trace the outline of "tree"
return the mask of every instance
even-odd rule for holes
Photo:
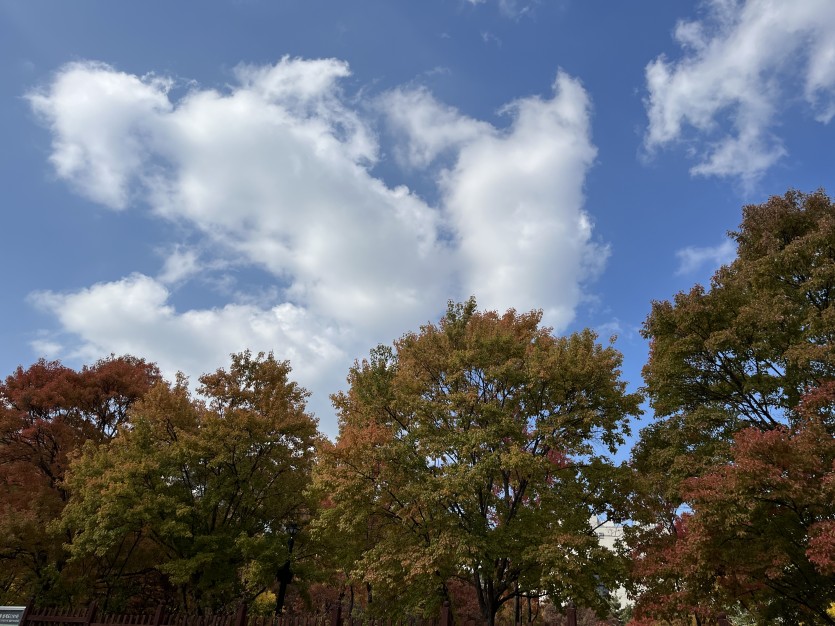
[[[780,427],[767,431],[749,427],[739,432],[732,447],[732,463],[720,466],[703,476],[691,479],[685,483],[685,496],[693,508],[681,555],[687,561],[690,578],[712,586],[711,592],[728,598],[732,604],[739,602],[763,623],[782,618],[808,623],[835,624],[825,612],[835,600],[835,574],[832,570],[833,551],[813,540],[824,536],[823,530],[832,523],[835,506],[833,487],[835,483],[835,441],[819,420],[810,416],[791,427]]]
[[[683,515],[689,509],[699,516],[693,485],[698,478],[728,476],[741,443],[756,440],[751,427],[767,438],[788,436],[788,450],[802,445],[800,400],[811,389],[823,389],[835,376],[835,208],[823,191],[810,194],[793,191],[762,204],[744,207],[740,230],[729,234],[737,244],[737,258],[714,273],[709,291],[698,285],[688,292],[677,294],[672,301],[655,302],[642,332],[650,342],[650,356],[643,373],[655,420],[643,430],[632,455],[633,489],[631,516],[637,523],[631,531],[639,582],[645,591],[639,608],[661,603],[690,612],[697,603],[707,607],[712,588],[695,588],[675,565],[690,543],[680,543],[691,533],[693,520]],[[772,509],[762,522],[778,534],[781,521]],[[820,425],[830,438],[835,431],[831,413]],[[746,555],[759,554],[751,542]]]
[[[793,191],[762,204],[744,207],[740,231],[730,233],[738,247],[736,261],[716,271],[709,292],[697,284],[690,292],[677,294],[672,302],[654,302],[642,334],[650,341],[650,357],[643,374],[657,421],[653,428],[679,451],[684,446],[706,447],[707,457],[713,441],[729,442],[735,432],[749,425],[764,430],[792,422],[794,409],[805,391],[835,376],[835,214],[835,207],[822,191],[808,195]],[[681,432],[680,437],[666,431]]]
[[[338,442],[323,456],[316,475],[317,487],[331,496],[319,522],[320,533],[337,533],[357,547],[352,577],[369,585],[377,613],[435,612],[439,602],[450,596],[445,582],[453,577],[473,586],[483,617],[492,625],[497,611],[517,593],[549,592],[559,601],[569,600],[606,609],[598,587],[612,583],[617,557],[598,544],[589,517],[603,512],[613,486],[613,469],[602,452],[622,442],[628,416],[639,414],[639,395],[627,393],[618,373],[622,356],[612,347],[600,346],[591,330],[559,338],[540,325],[541,312],[477,312],[474,298],[463,304],[451,305],[439,325],[428,325],[395,341],[393,348],[381,346],[349,371],[349,391],[333,397],[341,421]],[[371,528],[375,541],[364,544]]]
[[[835,600],[835,572],[832,547],[826,538],[835,523],[835,440],[827,430],[821,409],[830,414],[835,407],[835,382],[807,394],[798,409],[798,419],[793,426],[765,430],[749,427],[738,432],[730,449],[731,463],[717,465],[704,475],[686,480],[682,491],[691,509],[680,516],[675,541],[670,541],[659,558],[640,562],[644,578],[678,578],[679,587],[640,601],[639,614],[656,613],[685,608],[705,618],[722,607],[738,607],[759,623],[772,623],[779,619],[812,624],[834,624],[827,610]]]
[[[198,391],[207,401],[193,399],[182,376],[174,385],[160,381],[130,412],[130,428],[122,429],[109,447],[86,446],[83,455],[74,463],[66,480],[73,496],[63,515],[63,527],[72,534],[71,552],[76,559],[113,552],[125,544],[153,551],[155,561],[135,560],[133,550],[122,551],[123,563],[115,574],[127,582],[145,574],[149,567],[178,593],[166,600],[188,610],[217,609],[239,599],[251,600],[276,582],[281,567],[288,558],[288,524],[300,522],[308,512],[304,491],[310,476],[318,437],[315,420],[305,412],[306,391],[288,379],[291,366],[268,355],[233,354],[231,368],[203,376]]]
[[[0,603],[21,603],[34,596],[40,601],[66,603],[83,578],[66,570],[65,536],[55,536],[48,531],[50,523],[59,517],[68,499],[64,478],[71,456],[86,442],[96,445],[108,442],[126,419],[128,408],[139,399],[160,376],[156,366],[131,356],[111,357],[76,371],[56,361],[41,360],[24,370],[21,366],[0,385],[0,559],[4,564],[0,585]]]

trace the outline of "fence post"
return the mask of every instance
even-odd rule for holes
[[[34,595],[27,604],[21,617],[19,626],[27,626],[27,621],[34,607]]]
[[[575,606],[573,602],[568,605],[566,613],[567,618],[566,622],[567,626],[577,626],[577,611]]]
[[[442,604],[440,615],[439,626],[453,626],[450,602],[447,600]]]
[[[161,626],[162,622],[163,614],[163,604],[159,604],[156,609],[154,614],[152,626]]]
[[[246,626],[247,620],[247,609],[246,602],[242,602],[239,606],[235,617],[234,626]]]
[[[97,609],[97,603],[94,599],[90,604],[85,615],[84,620],[84,625],[89,626],[93,620]]]

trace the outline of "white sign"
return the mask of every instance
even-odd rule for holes
[[[26,607],[22,606],[0,606],[0,626],[19,626],[22,617]]]

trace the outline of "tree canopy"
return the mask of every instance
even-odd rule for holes
[[[20,367],[0,384],[0,562],[4,564],[0,576],[0,603],[20,603],[33,596],[41,601],[66,602],[72,597],[75,576],[67,576],[67,556],[63,544],[68,537],[49,532],[50,523],[59,517],[69,497],[63,481],[72,456],[86,441],[96,445],[112,440],[120,426],[126,422],[128,410],[160,377],[156,366],[131,356],[111,357],[76,371],[56,361],[41,360],[26,369]]]
[[[371,586],[378,611],[431,611],[448,596],[447,581],[458,578],[474,587],[484,619],[492,624],[497,611],[518,590],[550,593],[561,602],[571,600],[603,606],[598,587],[612,581],[614,554],[601,547],[590,525],[591,516],[605,511],[613,481],[612,468],[603,454],[622,442],[628,417],[639,414],[639,395],[627,393],[619,374],[621,355],[611,346],[600,346],[591,330],[559,338],[540,325],[541,312],[478,312],[472,298],[464,304],[451,305],[440,323],[403,336],[390,347],[381,346],[350,370],[348,391],[333,397],[340,416],[339,440],[323,457],[317,471],[316,483],[330,498],[320,520],[320,528],[355,541],[357,558],[351,576]]]
[[[682,438],[695,434],[713,434],[703,440],[728,438],[745,425],[765,429],[792,422],[795,407],[806,390],[835,377],[835,215],[833,204],[823,192],[804,194],[792,191],[781,197],[772,197],[765,204],[745,206],[739,231],[729,233],[737,244],[737,259],[715,272],[709,291],[698,285],[668,301],[654,302],[642,334],[650,341],[650,356],[643,373],[654,414],[660,419],[653,429],[682,431]],[[679,448],[687,439],[679,439]]]
[[[685,536],[680,556],[686,564],[683,569],[693,582],[713,585],[712,594],[719,593],[733,603],[738,602],[765,623],[779,618],[811,622],[835,623],[826,613],[835,600],[835,573],[832,566],[835,554],[826,538],[832,535],[835,476],[835,440],[818,418],[801,419],[791,428],[781,427],[766,431],[748,427],[736,435],[732,450],[732,462],[684,483],[684,494],[694,511],[687,515]],[[835,387],[830,386],[826,403],[835,407]]]
[[[804,556],[815,520],[832,516],[832,502],[813,488],[815,481],[831,472],[830,445],[835,429],[831,407],[810,417],[800,401],[829,388],[835,374],[835,207],[823,192],[807,194],[792,191],[761,204],[744,207],[740,230],[729,234],[737,244],[737,258],[714,274],[709,291],[698,285],[670,301],[654,302],[643,333],[650,342],[650,358],[643,371],[655,421],[643,430],[632,455],[633,481],[632,518],[641,523],[632,530],[637,558],[636,572],[643,592],[639,608],[666,602],[669,609],[691,610],[695,602],[707,607],[711,598],[723,606],[742,606],[768,614],[766,604],[789,616],[789,604],[813,623],[826,618],[807,613],[810,596],[828,597],[822,585],[831,584]],[[780,489],[792,490],[787,482],[774,483],[774,473],[783,473],[812,490],[804,495],[824,507],[815,513]],[[778,589],[789,578],[775,574],[775,567],[791,568],[808,578],[806,591]],[[745,576],[772,581],[774,586],[757,590],[755,602]],[[768,500],[771,492],[775,501],[788,499],[803,510],[795,514]],[[700,577],[691,575],[698,564],[704,567]],[[785,541],[798,543],[789,551]]]
[[[304,493],[310,476],[318,437],[315,420],[304,410],[307,392],[289,379],[290,365],[263,354],[256,356],[246,352],[233,355],[230,369],[203,376],[198,391],[205,400],[192,398],[183,377],[174,384],[159,382],[130,410],[130,423],[108,447],[85,446],[83,455],[74,463],[66,481],[72,496],[62,518],[62,526],[72,537],[70,549],[75,559],[108,554],[116,563],[108,578],[99,582],[110,592],[136,593],[149,574],[163,583],[182,609],[203,611],[223,607],[238,599],[250,599],[275,584],[280,567],[287,559],[288,525],[309,514]],[[129,598],[106,598],[124,604]]]
[[[561,337],[542,325],[542,312],[478,311],[475,300],[449,305],[445,316],[374,350],[349,370],[346,390],[331,396],[339,418],[339,437],[332,443],[321,436],[306,409],[307,392],[290,379],[291,365],[269,354],[235,353],[229,367],[201,377],[195,390],[184,377],[165,382],[156,366],[133,356],[109,357],[79,371],[46,359],[14,372],[0,386],[0,603],[69,604],[98,599],[106,610],[164,604],[173,609],[206,613],[246,599],[261,612],[272,609],[294,573],[299,575],[289,601],[331,606],[349,595],[348,608],[367,617],[432,615],[448,599],[459,616],[493,623],[515,598],[526,597],[529,615],[553,616],[572,601],[584,616],[614,614],[604,591],[626,581],[636,599],[632,624],[680,623],[713,624],[722,611],[754,623],[835,624],[835,206],[824,192],[792,192],[743,209],[734,261],[716,271],[708,287],[699,285],[653,305],[642,330],[650,348],[642,393],[629,393],[620,373],[621,354],[588,330]],[[609,457],[624,441],[645,397],[654,413],[632,449],[629,462],[615,467]],[[628,549],[607,550],[594,531],[605,520],[624,521]]]

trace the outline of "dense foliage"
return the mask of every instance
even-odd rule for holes
[[[64,513],[61,526],[73,537],[70,548],[75,558],[110,555],[115,564],[102,583],[108,602],[114,592],[137,595],[139,581],[163,581],[173,593],[167,600],[186,610],[218,609],[240,599],[251,600],[271,586],[287,556],[287,527],[309,513],[304,493],[312,468],[317,437],[316,423],[305,411],[306,392],[288,379],[290,366],[269,356],[244,353],[232,356],[231,368],[201,377],[200,400],[191,398],[184,379],[155,385],[131,411],[131,424],[107,447],[86,446],[83,454],[74,464],[66,482],[73,496]]]
[[[737,259],[715,273],[709,291],[697,286],[667,302],[655,302],[643,330],[650,343],[650,357],[644,373],[655,421],[643,431],[632,455],[633,485],[630,516],[642,524],[632,529],[640,594],[639,611],[651,615],[697,614],[719,608],[742,610],[761,620],[799,615],[808,623],[832,623],[821,609],[831,595],[832,581],[810,563],[805,551],[817,520],[833,519],[833,501],[814,486],[831,473],[831,441],[835,430],[830,403],[813,414],[803,410],[802,398],[821,397],[835,376],[835,209],[827,195],[792,192],[744,209],[740,230],[731,234],[738,246]],[[789,481],[774,483],[775,472]]]
[[[63,480],[73,454],[87,441],[94,445],[105,444],[114,438],[120,426],[126,423],[129,408],[160,378],[156,366],[132,357],[109,357],[77,372],[56,362],[41,360],[27,369],[19,368],[0,384],[0,604],[23,601],[34,596],[41,602],[68,603],[87,571],[101,564],[91,562],[82,570],[69,564],[64,544],[68,539],[66,534],[50,532],[51,525],[61,514],[70,496]]]
[[[517,589],[549,594],[559,602],[571,600],[604,609],[599,585],[615,585],[615,555],[599,545],[589,519],[607,508],[614,469],[598,451],[621,443],[627,417],[638,413],[639,396],[625,392],[625,385],[619,378],[620,353],[598,344],[590,330],[560,339],[539,325],[541,314],[477,312],[474,300],[453,307],[439,325],[429,325],[396,341],[393,349],[382,347],[351,370],[349,391],[334,398],[341,417],[338,443],[324,455],[316,473],[320,488],[331,500],[321,519],[321,531],[347,537],[355,547],[352,577],[370,586],[379,602],[378,612],[434,612],[439,602],[449,597],[448,581],[456,578],[474,587],[483,618],[490,624],[501,605],[514,598]]]

